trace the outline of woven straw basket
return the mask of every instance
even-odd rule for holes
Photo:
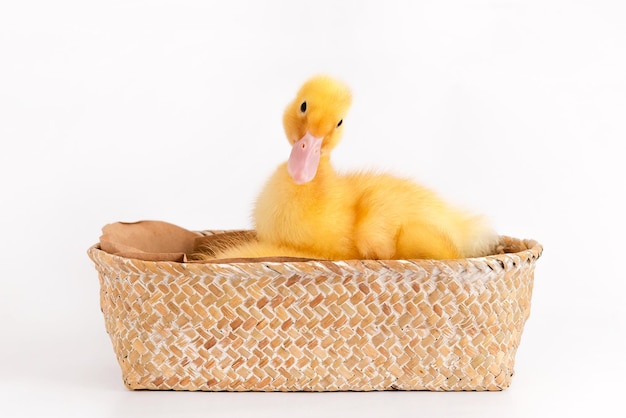
[[[87,252],[98,270],[101,287],[100,302],[106,325],[127,387],[131,389],[225,391],[317,391],[422,390],[445,391],[474,390],[502,390],[510,385],[516,352],[525,322],[529,315],[535,264],[543,249],[536,241],[501,237],[504,253],[480,258],[455,260],[328,261],[209,263],[191,263],[142,261],[109,254],[94,246]]]

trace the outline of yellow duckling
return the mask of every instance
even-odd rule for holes
[[[343,121],[351,104],[351,92],[345,84],[326,76],[316,76],[306,82],[284,112],[283,123],[287,138],[292,147],[288,161],[280,165],[267,182],[257,199],[253,215],[258,241],[226,249],[217,254],[216,258],[287,256],[337,260],[342,259],[405,259],[420,258],[443,259],[472,257],[486,255],[493,251],[498,239],[496,234],[482,218],[450,206],[431,191],[409,180],[384,174],[356,173],[341,175],[332,168],[329,154],[340,140],[344,125]]]

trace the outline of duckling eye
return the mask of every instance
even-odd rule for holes
[[[305,100],[304,103],[303,101],[300,107],[300,111],[303,113],[305,113],[307,108],[307,104]]]
[[[340,127],[342,125],[343,121],[344,120],[340,120],[337,125],[337,127]]]

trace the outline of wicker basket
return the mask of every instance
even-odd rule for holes
[[[432,260],[375,261],[371,260],[282,262],[254,261],[235,263],[186,263],[143,261],[112,255],[94,246],[87,252],[98,270],[101,287],[101,307],[126,386],[131,389],[224,391],[317,391],[422,390],[445,391],[472,390],[502,390],[510,385],[516,352],[525,322],[529,315],[535,264],[542,252],[542,246],[535,241],[501,237],[504,254],[472,259],[436,261]]]

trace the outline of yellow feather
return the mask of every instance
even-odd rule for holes
[[[330,160],[330,152],[339,142],[343,128],[343,120],[351,103],[351,92],[343,83],[326,76],[317,76],[306,82],[284,112],[283,123],[288,142],[293,145],[307,133],[323,139],[317,173],[311,182],[297,185],[288,174],[287,163],[281,164],[267,182],[257,199],[253,214],[258,240],[217,254],[217,258],[284,256],[330,259],[401,259],[424,258],[438,259],[481,256],[492,252],[497,241],[497,235],[482,218],[455,208],[443,201],[432,191],[409,180],[385,174],[359,173],[340,175],[333,169]]]

